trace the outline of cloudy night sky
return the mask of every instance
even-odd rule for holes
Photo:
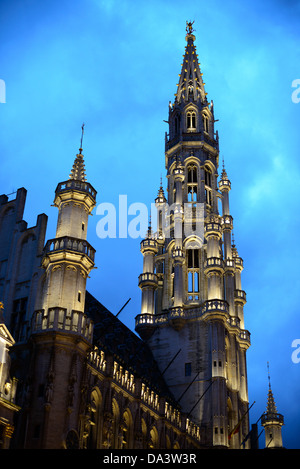
[[[0,78],[5,84],[5,102],[0,103],[1,194],[11,194],[22,186],[28,190],[24,219],[33,227],[40,212],[48,215],[47,239],[55,237],[57,209],[52,206],[56,184],[67,179],[80,143],[81,125],[85,123],[83,149],[88,180],[98,192],[97,203],[113,203],[118,214],[120,195],[126,195],[128,207],[137,201],[149,207],[157,195],[161,176],[166,190],[164,146],[169,101],[173,101],[185,47],[186,20],[194,21],[197,51],[209,102],[213,98],[220,141],[220,153],[231,181],[230,208],[234,221],[234,235],[239,254],[243,259],[242,288],[246,291],[245,326],[251,333],[251,346],[247,353],[248,363],[249,403],[255,403],[250,412],[250,423],[255,423],[266,408],[268,388],[267,361],[270,365],[271,384],[278,412],[284,414],[283,443],[288,448],[300,448],[300,363],[292,361],[293,341],[300,338],[299,213],[300,155],[300,59],[300,1],[225,1],[220,0],[184,2],[177,0],[64,0],[40,1],[16,0],[12,2],[0,1]],[[89,221],[88,240],[96,250],[96,267],[87,283],[87,289],[115,315],[127,300],[131,299],[118,318],[134,331],[134,317],[140,313],[141,293],[137,284],[143,261],[139,248],[141,238],[99,239],[96,230],[100,217],[95,211]],[[260,438],[260,448],[264,447],[264,433]]]

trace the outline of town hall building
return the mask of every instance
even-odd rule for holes
[[[55,449],[207,449],[220,448],[237,449],[254,447],[250,429],[246,354],[251,342],[244,315],[246,296],[242,283],[243,260],[233,240],[233,220],[229,200],[231,182],[219,156],[219,137],[215,127],[214,101],[208,101],[197,53],[192,22],[186,24],[186,44],[174,101],[169,103],[168,128],[165,138],[165,163],[167,182],[167,196],[161,183],[155,202],[157,213],[157,228],[154,233],[151,224],[141,244],[141,273],[137,282],[141,292],[141,311],[136,312],[134,333],[87,291],[87,280],[97,261],[96,250],[88,241],[88,219],[96,205],[97,191],[89,182],[83,156],[82,139],[69,176],[63,175],[55,190],[54,203],[58,213],[55,239],[46,239],[47,215],[39,214],[35,227],[28,227],[23,218],[27,189],[19,188],[14,199],[0,195],[0,351],[0,444],[2,448]],[[282,447],[281,429],[284,417],[277,412],[272,391],[269,387],[267,410],[261,418],[266,435],[266,447]]]

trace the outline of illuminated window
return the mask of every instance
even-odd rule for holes
[[[206,166],[205,169],[205,193],[206,203],[209,205],[213,204],[212,203],[212,173],[209,167]]]
[[[188,202],[197,202],[197,190],[198,186],[197,179],[197,170],[196,166],[189,166],[188,169],[188,180],[187,184],[188,196]]]
[[[192,300],[199,301],[199,249],[187,249],[187,265],[188,269],[187,273],[188,277],[188,300]]]
[[[207,204],[210,205],[212,204],[212,197],[211,190],[205,189],[206,201]]]
[[[171,284],[172,292],[171,296],[173,299],[174,295],[174,276],[175,274],[174,269],[174,265],[172,266],[171,277]]]
[[[196,112],[194,111],[188,111],[186,115],[187,121],[186,120],[187,125],[187,129],[190,130],[196,130]]]

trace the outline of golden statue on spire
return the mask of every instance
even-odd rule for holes
[[[186,26],[187,24],[186,31],[188,34],[192,34],[194,30],[193,27],[194,22],[195,21],[191,22],[186,21]]]

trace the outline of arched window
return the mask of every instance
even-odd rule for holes
[[[172,265],[171,276],[171,298],[174,298],[174,285],[175,287],[174,282],[175,280],[174,279],[175,275],[174,264]]]
[[[188,301],[199,301],[199,288],[200,290],[199,277],[200,272],[199,269],[199,255],[200,257],[199,249],[187,249],[187,264],[188,286]]]
[[[205,166],[205,194],[206,202],[208,205],[212,205],[212,173],[211,169],[207,166]]]
[[[155,427],[152,427],[151,431],[150,429],[150,435],[149,448],[156,448],[160,447],[158,445],[159,442],[157,429]]]
[[[131,413],[127,410],[123,413],[123,418],[120,427],[119,438],[120,436],[120,448],[123,449],[127,449],[131,447],[132,443],[132,426],[133,428],[132,422],[132,418]]]
[[[100,407],[101,399],[99,393],[95,390],[93,390],[91,395],[90,404],[90,426],[89,433],[87,441],[87,448],[92,449],[97,449],[98,440],[98,435],[100,424],[99,420],[100,414]]]
[[[188,202],[197,202],[197,190],[198,186],[197,177],[197,167],[193,165],[192,165],[188,167],[188,179],[187,184],[188,198]]]
[[[188,131],[189,130],[196,130],[196,112],[194,111],[188,111],[186,115],[187,120],[186,122]]]
[[[208,133],[209,131],[209,119],[207,115],[205,114],[203,114],[203,123],[204,131]]]
[[[174,126],[175,134],[176,136],[178,132],[179,134],[180,128],[180,116],[178,113],[175,117],[174,122]]]
[[[119,425],[120,413],[119,406],[115,398],[113,398],[112,403],[112,414],[113,412],[112,424],[111,429],[107,432],[109,436],[109,445],[111,442],[111,447],[117,449],[119,449],[119,440],[118,442],[119,436]],[[106,441],[105,443],[104,441],[104,447],[105,445]]]

